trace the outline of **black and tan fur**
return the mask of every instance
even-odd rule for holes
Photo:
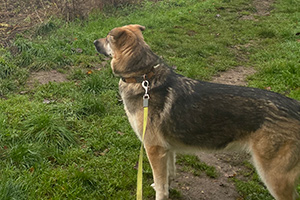
[[[101,53],[112,57],[111,66],[114,73],[122,78],[119,83],[119,88],[124,104],[125,110],[131,125],[139,138],[141,139],[143,118],[143,102],[142,98],[145,91],[141,85],[140,80],[143,75],[153,71],[153,76],[149,78],[150,86],[149,115],[144,144],[153,172],[156,194],[156,200],[168,199],[170,179],[175,176],[175,152],[192,152],[204,150],[218,150],[227,149],[239,145],[241,149],[247,149],[251,154],[257,171],[270,192],[278,200],[294,200],[299,198],[296,189],[300,173],[300,102],[275,93],[253,88],[225,85],[194,80],[175,73],[155,54],[151,50],[144,40],[142,33],[145,27],[138,25],[130,25],[113,29],[107,36],[94,42],[97,50]]]

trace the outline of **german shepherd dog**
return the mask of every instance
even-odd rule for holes
[[[146,27],[139,25],[128,25],[112,29],[105,38],[95,40],[94,45],[99,53],[112,57],[111,67],[114,74],[121,77],[119,84],[119,89],[129,121],[137,136],[141,139],[143,126],[143,97],[145,91],[141,83],[145,80],[149,81],[150,86],[149,93],[149,111],[147,128],[144,140],[144,146],[151,165],[154,179],[154,188],[156,192],[156,200],[168,199],[170,181],[175,175],[175,153],[205,150],[217,150],[228,149],[239,144],[239,149],[246,149],[251,153],[254,164],[261,178],[274,198],[278,200],[294,200],[299,198],[296,189],[300,174],[300,102],[276,93],[254,88],[227,85],[205,82],[191,79],[175,73],[172,69],[165,64],[160,57],[155,54],[145,42],[142,33]]]

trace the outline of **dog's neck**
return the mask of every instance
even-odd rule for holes
[[[126,83],[141,83],[145,80],[151,80],[155,74],[155,69],[159,67],[160,65],[161,64],[156,64],[158,65],[153,66],[149,72],[145,74],[141,75],[143,76],[132,77],[124,78],[126,77],[121,77],[121,80]]]

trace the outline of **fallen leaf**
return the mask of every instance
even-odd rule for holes
[[[230,178],[232,178],[236,176],[238,174],[235,173],[231,173],[233,174],[225,174],[225,177]]]
[[[265,87],[265,89],[270,91],[271,89],[271,87],[269,86],[267,87]]]
[[[55,163],[56,162],[56,158],[52,156],[50,156],[47,158],[51,163]]]
[[[11,25],[4,23],[0,23],[0,27],[9,27]]]
[[[30,173],[33,173],[35,171],[34,167],[32,167],[29,169]]]
[[[95,150],[94,155],[98,157],[99,156],[105,156],[107,152],[108,154],[109,150],[110,149],[106,149],[102,152],[100,151],[96,151]]]
[[[84,51],[80,48],[76,48],[76,52],[78,53],[82,53]]]
[[[117,131],[117,135],[118,134],[122,136],[126,133],[120,132],[122,131]]]
[[[103,156],[110,151],[108,150],[110,149],[105,149],[104,151],[99,154],[102,156]]]
[[[94,71],[90,70],[86,73],[89,75],[93,73],[93,72]]]
[[[55,100],[51,100],[45,99],[44,98],[43,103],[48,104],[55,102]]]
[[[21,93],[22,95],[27,93],[27,91],[20,91],[20,95]]]
[[[137,161],[135,166],[133,168],[137,170],[138,170],[138,168],[139,162]]]

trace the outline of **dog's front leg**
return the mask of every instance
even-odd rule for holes
[[[147,154],[148,158],[150,162],[153,174],[154,182],[155,186],[154,186],[156,193],[156,200],[164,200],[168,199],[169,194],[168,171],[167,162],[168,164],[168,149],[167,151],[164,147],[158,146],[149,146],[145,145],[145,147]]]

